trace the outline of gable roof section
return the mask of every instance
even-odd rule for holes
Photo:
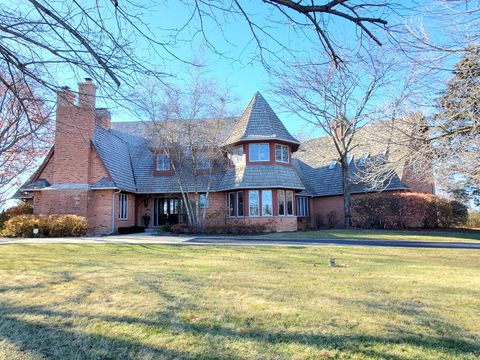
[[[320,165],[314,161],[309,163],[303,161],[299,159],[294,159],[294,165],[298,171],[306,188],[304,192],[307,195],[311,195],[316,197],[342,195],[343,193],[343,176],[340,164],[336,164],[332,169],[329,164],[324,163]],[[357,172],[361,167],[360,160],[354,160],[349,166],[350,177],[352,185],[352,193],[376,192],[380,190],[373,189],[367,184],[355,180]],[[381,190],[408,190],[408,186],[405,185],[396,174],[385,181],[384,186]]]
[[[280,140],[299,145],[299,141],[290,134],[281,121],[261,94],[257,92],[252,99],[233,129],[229,136],[222,145],[232,145],[241,141],[264,140]]]
[[[115,186],[122,190],[133,192],[137,190],[128,143],[118,136],[114,130],[106,130],[98,126],[92,140],[92,142],[97,152],[111,176]]]

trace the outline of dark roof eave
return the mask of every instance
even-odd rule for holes
[[[351,194],[361,194],[374,193],[378,193],[388,191],[409,191],[411,190],[407,187],[397,187],[393,188],[389,188],[380,190],[376,190],[356,191],[352,191]],[[322,197],[341,196],[344,194],[342,193],[334,193],[332,194],[325,194],[319,195],[315,194],[311,197],[317,198]]]
[[[229,187],[217,189],[214,191],[210,191],[213,192],[221,192],[239,190],[246,190],[251,189],[255,190],[260,189],[282,189],[301,190],[305,190],[305,188],[303,187],[282,186],[268,186],[261,185],[263,186],[247,186]]]
[[[297,145],[299,147],[301,143],[298,141],[294,141],[289,139],[274,137],[265,137],[263,138],[242,138],[234,140],[229,141],[225,141],[222,145],[223,146],[227,146],[234,145],[246,142],[254,142],[271,141],[275,141],[284,142]]]

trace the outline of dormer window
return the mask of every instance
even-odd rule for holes
[[[228,156],[231,161],[234,165],[239,165],[244,163],[244,151],[243,146],[244,145],[234,146],[231,152]]]
[[[275,158],[276,162],[289,163],[289,147],[285,145],[276,144],[275,147]]]
[[[270,161],[269,147],[269,143],[253,143],[249,144],[249,161],[254,162],[266,162]]]
[[[199,152],[197,155],[197,169],[200,170],[208,170],[211,166],[211,161],[207,153],[203,152]]]
[[[166,171],[170,170],[170,160],[167,154],[157,154],[156,157],[156,170],[159,171]]]

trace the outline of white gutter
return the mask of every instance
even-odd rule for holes
[[[120,193],[122,191],[120,190],[116,191],[118,192],[113,192],[112,197],[112,227],[111,232],[107,235],[110,235],[114,233],[115,231],[115,195]]]

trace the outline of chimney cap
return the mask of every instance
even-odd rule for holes
[[[88,77],[83,79],[87,82],[91,82],[92,80],[93,79]]]
[[[70,90],[69,86],[64,86],[60,88],[62,89],[60,90]]]

